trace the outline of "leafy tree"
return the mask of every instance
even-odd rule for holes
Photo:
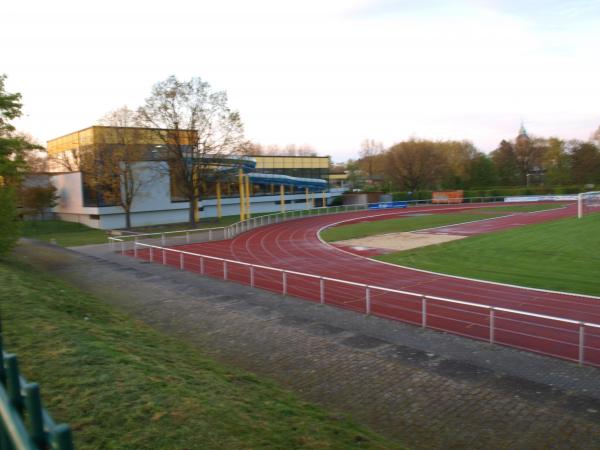
[[[209,84],[198,78],[193,78],[188,81],[180,81],[174,75],[155,84],[150,95],[138,112],[140,121],[143,125],[155,128],[164,128],[175,131],[164,136],[164,148],[162,157],[168,162],[170,176],[175,179],[181,192],[189,202],[189,221],[192,226],[196,224],[203,183],[214,171],[214,161],[239,149],[244,144],[243,135],[243,127],[239,113],[230,109],[225,91],[212,91]]]
[[[483,153],[478,153],[469,161],[468,173],[469,187],[485,187],[496,186],[498,179],[495,166],[491,158],[487,155]]]
[[[491,153],[491,158],[495,166],[498,178],[500,184],[506,186],[513,186],[519,184],[519,167],[514,147],[511,143],[505,140],[502,140],[499,147]]]
[[[364,179],[358,163],[357,161],[351,159],[346,162],[346,168],[348,175],[347,181],[353,189],[362,189],[364,186]]]
[[[435,142],[423,140],[412,140],[393,145],[386,154],[386,173],[393,183],[401,188],[413,191],[437,187],[443,177],[446,166],[446,162],[443,154]]]
[[[442,185],[447,188],[464,188],[468,182],[469,174],[469,170],[471,162],[477,153],[476,149],[472,143],[468,141],[442,141],[434,143],[442,155],[444,167],[442,181]]]
[[[569,158],[574,182],[578,184],[594,184],[600,182],[600,149],[591,142],[571,141],[569,144]]]
[[[30,150],[38,147],[28,142],[26,138],[16,132],[10,120],[20,117],[22,106],[20,93],[6,93],[5,88],[6,75],[0,75],[0,254],[6,254],[15,244],[19,234],[19,228],[16,220],[17,214],[15,202],[15,188],[22,176],[26,166],[25,154]]]
[[[19,194],[20,202],[27,213],[34,214],[43,219],[46,210],[55,206],[56,206],[58,198],[56,194],[57,190],[55,186],[50,183],[49,184],[40,186],[26,186],[21,188]]]
[[[545,141],[545,146],[544,151],[541,157],[541,165],[545,173],[544,176],[545,183],[552,186],[557,186],[569,184],[572,180],[569,156],[565,149],[565,143],[561,139],[555,138],[550,138]]]

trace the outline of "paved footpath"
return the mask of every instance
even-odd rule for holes
[[[81,247],[74,251],[27,241],[18,250],[18,255],[33,264],[44,268],[165,332],[192,342],[204,353],[272,379],[308,400],[350,415],[355,419],[413,449],[600,449],[600,370],[441,333],[272,294],[240,285],[201,277],[195,274],[107,253],[101,246]]]

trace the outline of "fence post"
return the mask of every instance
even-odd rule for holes
[[[322,276],[320,279],[320,304],[324,304],[325,302],[325,281]]]
[[[180,270],[183,270],[184,268],[184,254],[182,253],[180,253]]]
[[[490,311],[489,324],[490,328],[489,335],[489,340],[490,344],[494,344],[495,338],[495,311],[493,307],[490,307]]]
[[[186,232],[186,243],[189,243],[190,241],[190,234],[187,230]]]
[[[585,360],[585,324],[582,322],[580,322],[579,329],[579,365],[583,365]]]
[[[200,259],[200,274],[204,274],[205,270],[204,269],[204,257],[201,256]]]
[[[226,280],[227,280],[227,262],[225,259],[223,262],[223,279]]]
[[[213,233],[212,229],[209,229],[209,241],[212,241],[212,237]]]
[[[36,383],[29,383],[24,386],[25,396],[25,406],[29,420],[30,435],[33,441],[41,448],[43,448],[45,443],[45,437],[42,410],[42,404],[41,402],[39,385]]]
[[[121,255],[124,256],[125,254],[125,242],[123,241],[121,241]]]
[[[286,271],[282,271],[282,295],[287,295],[287,275]]]
[[[138,258],[138,239],[136,236],[134,239],[134,258]]]
[[[60,424],[55,427],[53,431],[55,438],[56,445],[58,450],[73,450],[71,431],[69,426],[65,424]]]
[[[153,247],[149,247],[149,254],[150,262],[153,262],[154,261],[153,252]]]
[[[6,386],[9,399],[14,408],[22,415],[23,410],[23,406],[21,394],[21,389],[17,357],[13,354],[5,354],[4,359],[6,374]]]
[[[427,300],[426,296],[422,296],[421,298],[422,302],[422,317],[421,324],[422,328],[426,328],[427,326]]]
[[[166,237],[165,233],[162,233],[161,236],[161,245],[164,246],[165,246],[166,242]]]
[[[254,267],[252,264],[250,267],[250,286],[253,287],[255,286],[254,271]]]
[[[367,284],[365,292],[365,305],[366,315],[370,315],[371,311],[371,303],[370,288]]]
[[[163,249],[161,249],[162,253],[162,261],[163,265],[166,265],[167,262],[166,261],[167,257],[166,259],[166,251],[163,247]]]

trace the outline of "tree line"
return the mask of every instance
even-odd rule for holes
[[[556,138],[529,137],[525,132],[513,140],[502,140],[498,147],[489,154],[478,151],[470,141],[437,141],[422,139],[412,139],[400,142],[386,149],[374,140],[363,141],[359,159],[348,163],[349,178],[354,187],[363,187],[368,184],[386,190],[401,190],[412,191],[446,189],[472,189],[493,187],[591,185],[600,184],[600,127],[589,141],[571,140],[566,141]]]

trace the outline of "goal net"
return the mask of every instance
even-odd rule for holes
[[[585,215],[595,212],[600,212],[600,191],[590,192],[580,193],[578,196],[578,218],[581,218]]]

